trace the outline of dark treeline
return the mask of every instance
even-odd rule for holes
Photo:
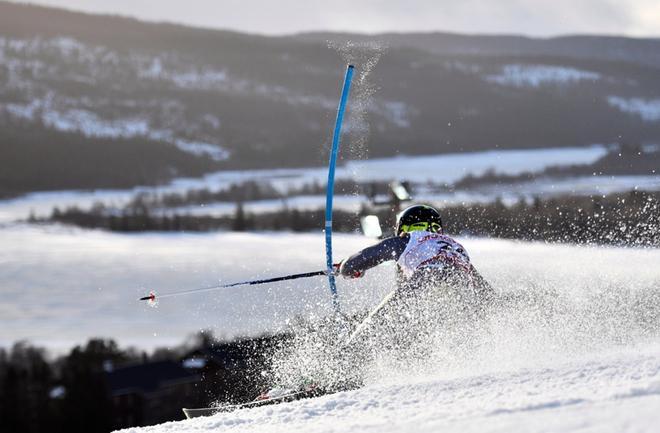
[[[110,431],[112,427],[110,405],[102,375],[104,362],[120,363],[140,360],[141,356],[135,352],[120,350],[113,341],[101,340],[91,340],[84,346],[78,346],[65,355],[50,362],[44,349],[31,346],[25,342],[16,343],[10,351],[0,349],[0,419],[2,419],[2,431],[7,433],[20,432],[80,432],[84,431],[97,432]]]
[[[523,199],[512,205],[506,205],[500,200],[485,204],[472,204],[444,207],[438,205],[442,215],[446,233],[468,236],[491,237],[519,240],[626,246],[660,246],[660,193],[632,191],[627,193],[605,195],[567,196],[545,199],[536,198],[530,201]],[[391,210],[384,209],[376,213],[382,221],[393,221]]]
[[[631,191],[632,192],[602,196],[560,197],[543,200],[539,198],[529,201],[521,199],[518,203],[508,206],[499,201],[486,204],[473,204],[445,207],[439,206],[443,215],[447,232],[468,235],[557,242],[660,246],[660,193]],[[101,204],[88,211],[72,208],[54,211],[49,221],[72,224],[88,228],[98,228],[116,231],[197,231],[220,230],[249,231],[253,230],[276,231],[307,231],[320,230],[323,222],[323,211],[290,209],[285,207],[276,212],[258,213],[247,213],[239,202],[233,215],[222,216],[162,215],[154,214],[145,206],[135,206],[125,209],[119,214],[109,214]],[[392,210],[383,207],[376,211],[365,208],[359,214],[343,211],[335,211],[334,229],[343,232],[353,232],[359,230],[359,215],[375,213],[384,221],[392,221]]]
[[[523,200],[512,206],[506,206],[501,202],[445,208],[443,212],[448,232],[482,236],[528,240],[539,240],[551,242],[590,243],[629,246],[660,246],[660,194],[633,191],[628,193],[603,196],[564,197],[544,200],[538,198],[529,203]]]
[[[306,183],[300,186],[289,188],[285,191],[281,191],[276,188],[268,181],[261,181],[249,180],[244,182],[234,183],[226,188],[214,191],[207,188],[193,189],[183,192],[161,193],[139,193],[126,207],[170,208],[182,206],[208,204],[216,202],[243,202],[260,200],[283,199],[290,197],[309,195],[325,195],[325,186],[314,181]],[[361,185],[349,180],[338,179],[335,184],[336,194],[348,194],[365,192],[369,188],[387,189],[387,183],[380,183]]]
[[[0,347],[0,430],[4,433],[80,433],[108,432],[118,428],[150,424],[183,418],[181,407],[208,407],[215,401],[243,402],[251,400],[267,386],[262,373],[268,368],[267,357],[270,351],[286,340],[286,336],[261,337],[224,343],[216,342],[209,333],[201,333],[183,345],[172,349],[158,349],[151,354],[131,348],[122,350],[113,340],[91,339],[86,344],[74,347],[69,353],[52,359],[45,350],[25,342],[17,342],[9,351]],[[167,381],[172,372],[163,370],[163,365],[180,369],[178,382],[189,381],[189,387],[172,388],[161,384],[163,391],[149,389],[149,378],[131,377],[125,372],[137,371]],[[185,359],[205,360],[203,364],[185,366]],[[217,363],[218,359],[227,360],[229,364]]]
[[[184,231],[199,232],[217,230],[248,231],[287,231],[302,232],[318,230],[323,226],[324,210],[301,210],[294,208],[290,209],[285,207],[276,212],[258,213],[247,213],[239,202],[233,214],[224,216],[199,216],[184,214],[160,215],[151,211],[147,208],[127,208],[118,213],[109,214],[103,205],[94,206],[91,210],[82,210],[74,206],[61,211],[57,207],[47,221],[69,224],[87,228],[96,228],[121,232],[162,231]],[[350,232],[359,229],[359,216],[346,211],[335,211],[333,218],[335,231]],[[44,222],[31,217],[30,222]]]

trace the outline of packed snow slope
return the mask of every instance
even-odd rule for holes
[[[281,405],[241,410],[203,418],[127,430],[136,433],[193,432],[435,432],[655,432],[660,424],[660,266],[660,251],[652,250],[552,245],[479,239],[462,239],[476,264],[498,289],[499,295],[477,327],[454,320],[438,325],[421,354],[401,357],[388,353],[353,368],[363,370],[365,386],[359,389]],[[328,339],[302,336],[294,347],[274,365],[278,379],[297,380],[329,374],[336,360],[322,347]],[[388,284],[388,268],[342,288],[363,294]],[[337,243],[350,241],[349,236],[337,239]]]
[[[655,432],[660,419],[660,250],[593,247],[461,238],[477,267],[499,292],[498,301],[478,326],[465,333],[453,326],[441,326],[427,346],[426,356],[403,358],[383,356],[366,365],[355,365],[366,373],[364,388],[302,401],[138,429],[132,432],[304,432],[513,431],[538,432]],[[216,292],[212,298],[185,297],[150,308],[135,299],[153,287],[165,292],[223,282],[308,271],[323,267],[323,233],[292,234],[250,233],[180,234],[118,234],[50,226],[0,226],[0,286],[4,292],[0,312],[0,342],[5,345],[23,337],[52,349],[65,348],[99,334],[144,347],[179,343],[185,335],[199,328],[213,328],[217,334],[232,335],[286,328],[296,316],[312,320],[332,311],[325,280],[315,279],[246,289]],[[317,377],[331,373],[335,361],[314,338],[304,338],[278,360],[276,371],[278,378],[299,381],[307,373]],[[376,304],[391,289],[393,267],[384,265],[356,281],[340,281],[341,303],[347,311],[361,311]],[[343,257],[371,242],[361,236],[341,235],[335,239],[336,256]]]
[[[548,362],[522,368],[514,368],[506,365],[494,366],[492,371],[468,369],[419,377],[412,374],[404,379],[405,373],[387,383],[374,384],[358,390],[273,406],[263,407],[143,428],[124,430],[132,432],[321,432],[561,432],[655,432],[660,420],[660,364],[657,345],[654,349],[613,354],[609,353],[565,363]]]

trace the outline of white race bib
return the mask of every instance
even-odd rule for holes
[[[400,268],[406,277],[410,277],[417,269],[426,265],[446,263],[447,262],[457,265],[468,266],[470,262],[469,256],[463,246],[448,236],[440,234],[423,231],[415,231],[410,233],[410,238],[404,251],[399,258],[397,262]]]

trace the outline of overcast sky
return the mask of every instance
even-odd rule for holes
[[[91,12],[99,12],[126,15],[148,20],[177,22],[191,25],[266,34],[283,34],[314,30],[348,31],[361,33],[423,31],[446,31],[468,33],[512,33],[539,36],[583,33],[660,37],[660,0],[333,0],[37,0],[32,2]]]

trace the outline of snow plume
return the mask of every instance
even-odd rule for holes
[[[428,285],[417,287],[420,293],[404,292],[391,292],[376,313],[367,317],[363,314],[349,319],[328,319],[312,326],[299,325],[294,328],[295,335],[294,343],[281,349],[273,358],[273,381],[280,386],[296,388],[311,382],[329,390],[349,389],[368,384],[376,384],[400,375],[400,371],[409,371],[414,364],[426,365],[436,356],[437,342],[443,340],[446,351],[451,346],[461,346],[468,339],[467,332],[473,329],[476,323],[475,316],[477,312],[475,298],[458,292],[444,291],[445,285]],[[439,302],[443,309],[436,308]]]
[[[356,43],[349,41],[344,43],[328,42],[329,47],[337,51],[346,64],[353,64],[356,68],[356,75],[353,79],[350,98],[348,105],[349,109],[346,128],[350,135],[350,151],[352,159],[364,159],[367,155],[367,143],[370,132],[370,127],[367,112],[373,109],[373,96],[378,88],[370,80],[371,74],[387,48],[384,44],[373,42]]]
[[[434,331],[428,332],[423,348],[427,353],[422,357],[386,359],[370,373],[380,382],[391,380],[397,382],[402,380],[399,371],[415,372],[402,375],[407,378],[429,376],[448,378],[518,369],[546,367],[584,358],[594,353],[611,351],[618,346],[631,346],[660,335],[658,320],[660,316],[660,296],[652,286],[633,289],[618,285],[611,286],[582,298],[575,298],[548,287],[518,287],[498,297],[477,322],[456,320],[456,314],[448,317],[452,320],[437,323]]]
[[[621,270],[615,274],[603,271],[599,277],[542,279],[534,276],[494,278],[498,294],[483,308],[479,308],[474,298],[439,285],[418,288],[424,291],[395,301],[401,309],[385,310],[384,320],[373,319],[360,338],[346,345],[350,331],[329,320],[312,326],[296,325],[294,343],[282,349],[273,358],[273,382],[281,386],[295,388],[311,382],[330,389],[352,388],[362,385],[377,386],[406,383],[430,378],[449,379],[531,368],[544,368],[626,348],[636,347],[660,338],[660,294],[657,290],[657,273],[632,276]],[[565,265],[566,276],[577,264]],[[602,260],[596,259],[593,266],[597,267]],[[604,255],[617,254],[613,249]],[[644,256],[644,249],[635,254]],[[584,247],[585,252],[597,252]]]
[[[344,322],[331,319],[305,323],[300,321],[292,325],[293,341],[289,344],[280,348],[273,354],[272,361],[271,380],[274,385],[285,388],[299,389],[311,384],[330,389],[339,389],[353,386],[361,381],[360,366],[348,352],[343,351],[342,343],[349,336],[349,330]]]

